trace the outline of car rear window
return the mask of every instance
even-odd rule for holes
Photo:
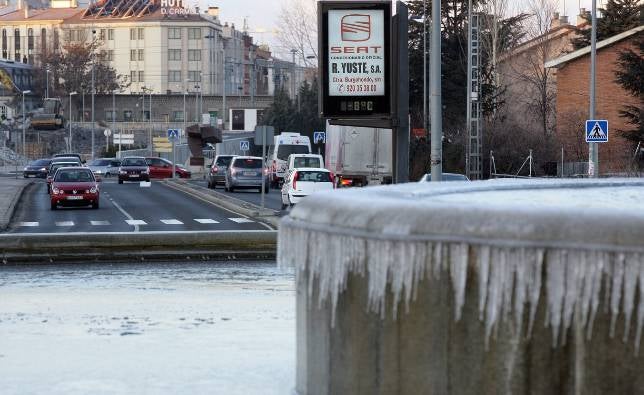
[[[297,171],[297,181],[310,182],[332,182],[329,172],[315,171]]]
[[[215,164],[218,166],[229,166],[232,159],[232,156],[226,156],[228,157],[223,156],[225,157],[218,157]]]
[[[95,160],[90,163],[89,165],[92,166],[107,166],[110,164],[110,160],[102,160],[98,159],[100,160]]]
[[[262,160],[260,159],[236,159],[233,163],[232,167],[237,168],[255,169],[263,167],[262,166]]]
[[[53,165],[52,165],[50,170],[53,174],[57,169],[61,168],[66,167],[74,167],[79,165],[75,163],[57,163]]]
[[[82,169],[76,169],[72,170],[61,170],[56,173],[55,182],[89,182],[94,181],[94,177],[90,171]]]
[[[121,166],[140,166],[144,167],[147,166],[147,161],[143,158],[127,158],[122,161]]]
[[[320,160],[319,158],[311,157],[297,157],[295,158],[294,159],[294,167],[297,168],[317,168],[321,167]]]
[[[289,155],[294,154],[306,154],[310,153],[308,145],[278,145],[277,158],[281,160],[287,160]]]

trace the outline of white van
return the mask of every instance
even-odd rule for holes
[[[274,147],[268,164],[270,167],[270,183],[272,187],[276,188],[283,182],[285,174],[288,168],[288,159],[291,154],[311,154],[311,145],[309,137],[300,135],[299,133],[282,133],[274,138]]]

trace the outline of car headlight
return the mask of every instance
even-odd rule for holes
[[[93,187],[88,191],[91,193],[97,193],[98,189],[97,187]]]
[[[46,171],[47,169],[43,167],[44,168],[40,168],[39,171]]]
[[[22,170],[24,171],[28,171],[29,170],[28,167],[26,167]]]
[[[119,170],[119,174],[127,174],[127,172],[123,170]]]
[[[54,194],[58,194],[63,192],[62,191],[55,187],[52,189],[52,193]]]
[[[149,173],[149,169],[147,169],[143,170],[144,175],[145,174],[148,174]]]

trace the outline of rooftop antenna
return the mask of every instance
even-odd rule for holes
[[[245,16],[243,19],[243,32],[247,34],[249,29],[248,22],[248,20],[249,16]]]

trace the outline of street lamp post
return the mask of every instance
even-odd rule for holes
[[[49,93],[49,73],[51,72],[48,67],[46,70],[46,93],[45,98],[48,98],[49,96],[48,91]]]
[[[432,181],[442,181],[442,106],[441,83],[441,1],[432,1],[432,20],[430,70],[431,76],[431,175]]]
[[[25,96],[26,94],[30,94],[32,92],[29,90],[24,90],[26,91],[22,91],[22,115],[23,119],[22,126],[22,154],[24,159],[26,156],[26,143],[25,145],[26,139],[26,121],[25,100]]]
[[[591,59],[590,82],[589,119],[595,119],[596,71],[596,34],[597,28],[596,5],[596,0],[592,0],[591,17]],[[594,178],[599,177],[599,157],[598,153],[599,149],[599,144],[595,142],[592,142],[588,144],[589,146],[589,167],[588,176]]]
[[[292,79],[291,83],[292,87],[292,92],[293,94],[292,99],[295,99],[297,95],[296,92],[296,79],[295,75],[296,71],[295,60],[295,54],[299,51],[296,49],[291,49],[292,57],[292,73],[291,77]],[[299,97],[298,99],[298,108],[299,106]]]
[[[95,112],[95,58],[92,50],[91,59],[91,63],[92,71],[91,76],[92,92],[91,107],[92,105],[91,130],[91,158],[94,159],[95,157],[95,138],[94,134]],[[96,34],[96,30],[92,30],[93,37]]]
[[[77,91],[74,91],[69,93],[69,133],[68,148],[69,152],[72,152],[72,97],[73,95],[77,95]]]

